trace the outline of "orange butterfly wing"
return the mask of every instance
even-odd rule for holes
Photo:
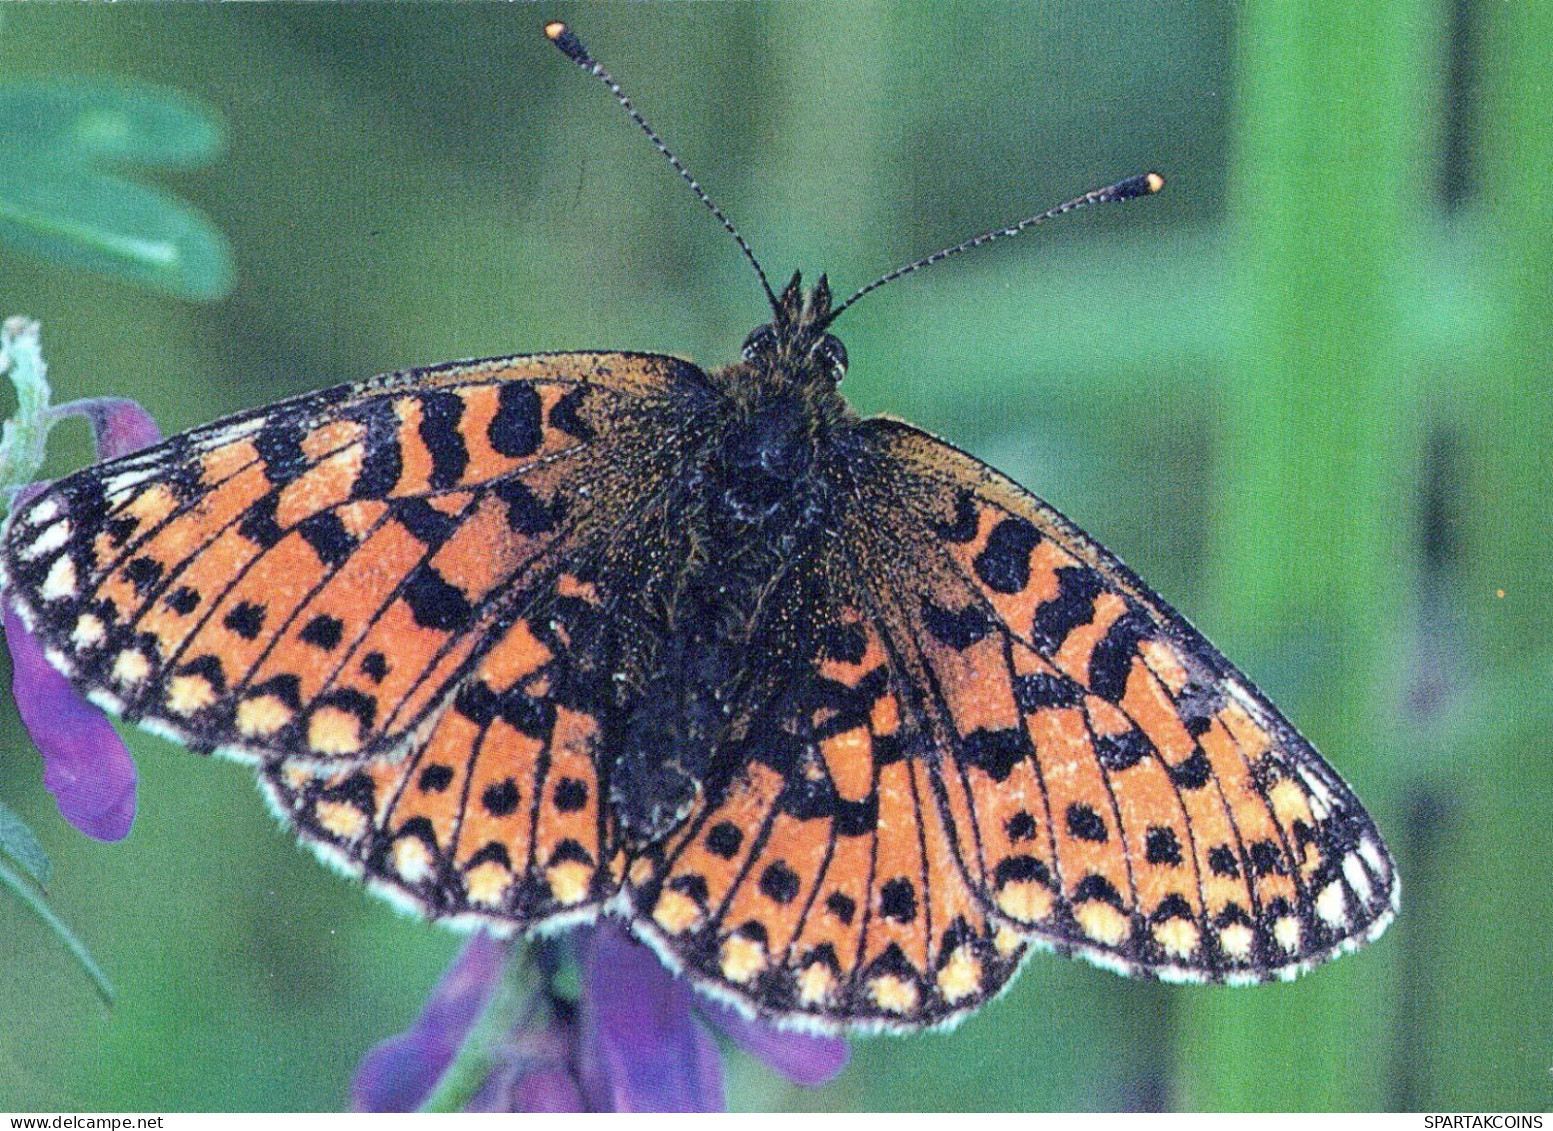
[[[756,719],[733,761],[740,767],[732,783],[663,845],[651,849],[632,865],[629,882],[638,932],[706,988],[763,1015],[824,1028],[907,1029],[950,1022],[985,1003],[1015,972],[1026,948],[1018,934],[995,925],[960,869],[921,748],[904,729],[901,702],[879,632],[853,604],[822,602],[807,614],[824,625],[819,651]],[[847,591],[840,563],[830,563],[826,591]]]
[[[610,701],[595,690],[608,663],[596,654],[599,586],[578,576],[664,495],[664,479],[682,457],[684,405],[706,382],[698,369],[670,357],[628,354],[552,354],[456,363],[339,387],[246,413],[62,479],[23,506],[8,525],[3,553],[8,592],[56,664],[101,705],[191,746],[257,760],[274,805],[325,855],[434,916],[469,914],[518,925],[595,905],[618,887],[620,864],[601,802],[595,750]]]
[[[1182,980],[1251,981],[1290,976],[1377,935],[1395,914],[1396,870],[1369,816],[1330,766],[1232,665],[1122,564],[1053,509],[966,454],[903,423],[874,419],[863,426],[880,461],[854,538],[874,548],[863,568],[881,603],[886,637],[916,695],[909,708],[939,744],[933,787],[966,878],[993,914],[1031,938],[1120,970]]]

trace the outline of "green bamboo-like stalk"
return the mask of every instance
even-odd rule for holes
[[[1553,701],[1553,602],[1553,374],[1553,204],[1545,185],[1553,164],[1553,121],[1548,112],[1545,79],[1553,65],[1553,10],[1544,4],[1488,5],[1481,68],[1486,85],[1480,121],[1482,192],[1491,226],[1485,261],[1494,264],[1490,287],[1499,309],[1499,335],[1476,361],[1473,402],[1449,406],[1463,428],[1463,584],[1454,598],[1465,628],[1463,669],[1470,689],[1470,722],[1455,744],[1447,770],[1453,817],[1441,846],[1437,938],[1428,955],[1434,1013],[1419,1020],[1416,1056],[1425,1099],[1433,1109],[1546,1109],[1553,1058],[1553,889],[1547,877],[1553,853]]]
[[[1387,828],[1385,801],[1398,630],[1403,625],[1415,553],[1403,473],[1413,456],[1411,376],[1399,366],[1400,289],[1411,285],[1418,215],[1427,184],[1426,133],[1432,110],[1425,65],[1437,48],[1438,5],[1431,0],[1392,0],[1360,7],[1333,0],[1278,0],[1249,6],[1240,29],[1238,131],[1232,202],[1236,251],[1232,265],[1243,305],[1243,339],[1221,408],[1221,458],[1215,507],[1210,634],[1253,672],[1282,672],[1282,705],[1353,782]],[[1395,939],[1290,985],[1190,994],[1183,999],[1176,1103],[1192,1109],[1322,1110],[1385,1105]]]

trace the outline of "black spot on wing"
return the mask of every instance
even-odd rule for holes
[[[937,641],[956,650],[963,650],[983,639],[993,631],[994,625],[984,610],[974,604],[958,611],[949,609],[927,598],[923,598],[923,622],[926,629]]]
[[[402,586],[401,596],[408,606],[417,624],[422,627],[448,632],[466,627],[473,613],[472,606],[461,590],[447,582],[435,568],[423,561],[411,573]]]
[[[331,651],[341,643],[344,625],[339,619],[325,614],[321,614],[311,618],[298,637],[304,642],[325,651]]]
[[[418,779],[419,789],[424,792],[437,793],[445,791],[451,784],[455,776],[453,769],[449,766],[441,764],[432,764],[425,767],[421,772]]]
[[[264,464],[264,474],[273,486],[283,486],[300,476],[309,464],[300,444],[305,434],[294,421],[282,419],[273,421],[262,428],[253,440],[254,446]]]
[[[1153,628],[1140,610],[1130,609],[1116,620],[1096,645],[1089,661],[1089,687],[1095,693],[1114,703],[1119,702],[1125,695],[1127,681],[1140,643],[1149,637]]]
[[[1150,864],[1178,866],[1183,862],[1181,845],[1174,830],[1166,826],[1150,826],[1147,830],[1145,839],[1146,851],[1146,858]]]
[[[903,877],[898,877],[885,882],[880,890],[880,909],[882,916],[902,924],[909,924],[914,921],[917,915],[917,902],[915,889],[911,881]]]
[[[713,826],[706,837],[706,846],[710,852],[722,859],[729,860],[735,856],[743,842],[743,831],[735,824],[724,821]]]
[[[223,626],[238,636],[247,640],[255,640],[262,630],[267,612],[263,606],[249,602],[241,602],[230,609],[223,619]]]
[[[352,486],[351,495],[352,499],[383,499],[390,495],[402,475],[403,461],[398,435],[399,423],[390,401],[384,399],[371,402],[354,415],[365,426],[364,453],[361,470]]]
[[[488,437],[493,447],[499,454],[512,458],[528,456],[538,450],[542,440],[541,400],[537,391],[529,385],[521,382],[511,382],[500,385],[498,409],[488,428]]]
[[[502,481],[492,490],[505,505],[507,521],[510,529],[519,534],[532,535],[553,531],[563,513],[563,506],[559,499],[547,505],[531,490],[517,478],[511,477]]]
[[[1066,822],[1069,833],[1079,839],[1095,843],[1105,843],[1109,839],[1106,824],[1099,814],[1090,806],[1076,802],[1069,805],[1066,814]]]
[[[1103,581],[1095,571],[1081,566],[1071,566],[1056,570],[1059,586],[1056,596],[1039,606],[1034,616],[1031,632],[1033,642],[1047,657],[1055,654],[1073,629],[1093,619],[1095,598],[1103,591]]]
[[[191,613],[200,605],[201,595],[191,587],[181,585],[166,598],[166,606],[182,617]]]
[[[594,429],[578,414],[582,404],[589,391],[584,387],[577,387],[562,395],[552,407],[549,414],[550,425],[579,440],[590,441],[595,437]]]
[[[578,779],[563,776],[554,787],[553,796],[555,807],[562,812],[576,812],[582,810],[588,802],[589,792],[586,783]]]
[[[469,462],[469,453],[459,426],[464,410],[464,399],[455,393],[445,390],[433,390],[420,398],[421,416],[419,435],[431,456],[433,464],[429,482],[434,489],[447,489],[460,481]]]
[[[991,729],[981,728],[971,732],[961,740],[960,751],[961,757],[967,764],[983,770],[995,781],[1004,781],[1019,762],[1034,753],[1027,734],[1023,728]]]
[[[951,542],[962,544],[972,541],[975,537],[978,530],[978,517],[973,493],[968,490],[960,490],[956,496],[955,503],[955,512],[951,522],[935,524],[935,531],[943,538]]]
[[[1097,758],[1106,769],[1114,772],[1130,768],[1153,752],[1154,746],[1140,730],[1133,729],[1114,734],[1095,734],[1093,744]]]
[[[356,541],[348,532],[339,516],[330,510],[309,516],[295,527],[327,568],[339,568],[355,549]]]
[[[1056,673],[1038,673],[1015,675],[1013,685],[1016,704],[1022,712],[1029,713],[1048,708],[1067,708],[1081,705],[1085,691],[1074,680]]]
[[[245,512],[238,526],[238,531],[241,536],[263,549],[271,548],[279,542],[284,533],[275,518],[279,499],[278,492],[270,492],[259,499]]]
[[[1010,517],[1002,520],[993,528],[982,551],[973,559],[973,566],[978,576],[990,589],[1003,594],[1019,593],[1030,583],[1030,553],[1042,540],[1034,525],[1023,518]]]
[[[507,778],[488,786],[482,793],[481,803],[486,812],[495,817],[505,817],[516,811],[520,800],[518,788],[513,779]]]
[[[460,521],[458,517],[445,513],[421,498],[396,499],[392,505],[392,515],[407,531],[431,551],[440,548],[458,527]]]
[[[124,568],[123,574],[131,583],[137,596],[144,597],[157,585],[164,573],[163,563],[146,555],[132,559]]]
[[[780,904],[790,903],[797,895],[800,889],[800,880],[796,872],[783,861],[775,861],[764,869],[759,881],[759,888],[763,895]]]

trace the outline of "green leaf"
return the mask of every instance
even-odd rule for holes
[[[38,886],[46,890],[52,878],[52,865],[42,847],[29,827],[8,807],[0,802],[0,851],[14,860]]]
[[[91,980],[104,1002],[111,1005],[114,999],[114,991],[110,982],[84,945],[57,916],[23,878],[0,861],[0,885],[7,887],[50,928],[76,959]]]
[[[231,254],[223,235],[198,210],[169,194],[125,179],[100,167],[109,162],[180,168],[207,162],[221,149],[220,127],[210,115],[180,95],[151,87],[77,81],[0,87],[0,239],[51,261],[113,275],[186,298],[209,301],[228,294],[234,281]]]
[[[47,157],[78,161],[135,163],[151,167],[191,168],[206,164],[219,155],[223,146],[221,127],[209,111],[176,91],[143,84],[65,78],[48,82],[27,82],[0,86],[0,136],[8,148],[38,151]]]

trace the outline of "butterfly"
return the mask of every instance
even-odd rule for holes
[[[28,499],[8,522],[0,558],[9,595],[56,665],[99,705],[191,747],[251,760],[275,809],[319,854],[428,918],[524,933],[615,915],[700,987],[764,1018],[821,1029],[912,1029],[955,1021],[995,996],[1032,948],[1056,948],[1121,972],[1182,981],[1249,983],[1292,976],[1378,935],[1396,911],[1397,871],[1370,816],[1335,772],[1243,675],[1129,569],[1049,505],[966,453],[899,420],[858,417],[840,394],[848,354],[831,327],[849,303],[895,277],[1073,208],[1157,192],[1158,175],[1135,177],[891,273],[838,305],[825,279],[773,291],[749,248],[569,29],[554,23],[545,32],[577,65],[599,77],[745,250],[773,311],[722,369],[651,353],[574,351],[415,368],[257,408],[64,478]]]

